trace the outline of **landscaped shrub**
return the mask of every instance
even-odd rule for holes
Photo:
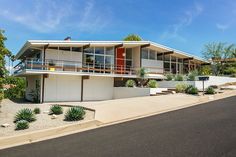
[[[135,81],[130,79],[131,80],[127,80],[125,86],[128,87],[135,87],[136,86],[136,82]]]
[[[212,73],[212,67],[209,65],[204,65],[206,66],[202,66],[199,70],[199,75],[211,75]]]
[[[30,128],[29,127],[29,122],[25,120],[19,120],[21,121],[17,121],[16,124],[16,128],[14,129],[18,130],[22,130]]]
[[[10,87],[5,90],[4,91],[4,97],[7,98],[11,99],[18,98],[24,98],[25,94],[26,81],[25,78],[16,77],[12,76],[7,76],[4,80],[4,82],[2,82],[6,85],[10,85],[8,86]]]
[[[77,121],[83,119],[83,118],[85,114],[85,112],[83,108],[81,107],[74,107],[70,108],[66,113],[65,116],[65,120],[68,121]]]
[[[149,80],[147,84],[148,87],[151,88],[157,88],[158,85],[156,80]]]
[[[38,108],[36,108],[32,111],[36,114],[40,114],[41,111],[40,108],[36,107]]]
[[[166,75],[166,80],[169,81],[173,80],[173,75],[171,74],[166,74],[165,77]]]
[[[213,87],[208,87],[205,92],[207,94],[215,94],[215,91]]]
[[[179,74],[177,74],[174,79],[176,81],[183,81],[184,77],[183,79],[183,75]]]
[[[195,87],[191,85],[189,85],[186,89],[186,93],[191,94],[198,94],[198,89]]]
[[[223,73],[226,75],[231,75],[236,74],[236,67],[228,67],[224,69]]]
[[[195,77],[198,75],[198,71],[196,70],[191,71],[188,75],[187,78],[188,81],[195,81]]]
[[[63,110],[61,106],[57,105],[52,105],[54,106],[51,106],[50,110],[50,114],[53,114],[58,115],[63,113]]]
[[[176,92],[179,93],[185,93],[186,89],[187,89],[188,85],[184,83],[178,83],[176,86]]]
[[[36,119],[34,112],[30,109],[26,108],[20,110],[16,113],[14,121],[15,122],[22,120],[25,120],[29,122],[35,121]]]

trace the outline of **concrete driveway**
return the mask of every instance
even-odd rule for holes
[[[104,123],[117,122],[115,121],[125,120],[131,118],[148,115],[156,113],[166,112],[167,111],[189,106],[199,102],[200,101],[200,97],[199,96],[195,96],[183,94],[172,94],[174,95],[153,96],[141,97],[131,98],[121,99],[111,100],[96,102],[86,102],[79,104],[82,106],[94,109],[96,111],[95,115],[95,119]]]

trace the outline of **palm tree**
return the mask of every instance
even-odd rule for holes
[[[130,34],[123,39],[125,41],[142,41],[142,38],[138,35],[134,34]]]

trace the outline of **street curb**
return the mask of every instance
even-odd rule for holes
[[[68,135],[74,132],[79,132],[84,131],[88,129],[95,128],[101,124],[102,123],[96,120],[89,120],[87,121],[76,124],[72,124],[61,126],[55,128],[51,128],[42,130],[39,130],[22,134],[11,136],[0,138],[0,150],[3,149],[20,145],[33,143],[36,142],[49,139],[63,136]]]

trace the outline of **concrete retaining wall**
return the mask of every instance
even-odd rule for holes
[[[202,81],[160,81],[158,82],[159,86],[159,87],[164,88],[175,88],[175,86],[179,83],[184,83],[190,85],[192,85],[196,87],[200,90],[202,90],[203,84],[202,86]],[[236,82],[236,78],[229,77],[215,76],[209,76],[209,80],[204,83],[205,88],[206,88],[213,85],[221,85],[226,83],[235,82]]]

